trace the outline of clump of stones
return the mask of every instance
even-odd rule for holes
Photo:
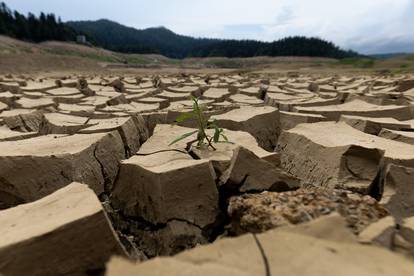
[[[273,275],[341,275],[414,275],[414,77],[408,75],[384,77],[372,76],[323,76],[292,74],[285,76],[266,77],[256,74],[182,74],[149,76],[66,76],[56,77],[0,76],[0,275]],[[176,124],[175,119],[192,108],[191,96],[199,98],[204,107],[204,115],[221,127],[231,143],[217,143],[214,150],[196,147],[196,134],[171,145],[173,139],[197,129],[197,121],[191,119]]]

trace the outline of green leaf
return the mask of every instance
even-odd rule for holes
[[[193,131],[188,133],[186,133],[180,136],[170,143],[169,146],[170,146],[190,136],[198,132],[198,130]]]
[[[215,127],[215,130],[213,139],[214,143],[218,143],[220,137],[220,133],[221,133],[219,128],[217,127]]]
[[[197,114],[199,113],[198,103],[194,102],[193,105],[193,112]]]
[[[192,112],[186,112],[188,113],[184,113],[177,117],[175,121],[175,122],[180,123],[184,121],[193,117],[194,115],[194,113]]]
[[[229,141],[226,135],[225,135],[221,133],[220,136],[222,136],[225,142],[229,142]]]

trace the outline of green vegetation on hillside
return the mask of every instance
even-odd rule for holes
[[[375,60],[372,58],[364,58],[354,57],[352,58],[347,58],[340,60],[339,64],[340,63],[342,65],[350,65],[357,68],[372,68],[375,64]]]

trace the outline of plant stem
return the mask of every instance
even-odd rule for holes
[[[205,124],[206,126],[205,120],[198,103],[198,99],[194,101],[195,103],[195,109],[198,119],[199,127],[203,135],[203,140],[206,139],[208,143],[208,146],[212,148],[213,150],[217,150],[216,149],[212,144],[211,140],[213,139],[211,137],[209,140],[209,137],[206,132],[205,129]],[[199,142],[200,144],[200,141]],[[202,144],[202,141],[201,142]]]

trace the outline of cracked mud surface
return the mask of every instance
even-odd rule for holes
[[[337,273],[361,273],[374,276],[378,268],[385,275],[409,275],[414,273],[414,226],[412,222],[414,215],[414,87],[413,76],[319,76],[295,74],[271,77],[258,74],[229,74],[210,75],[195,74],[132,76],[80,76],[40,77],[5,75],[0,78],[0,229],[8,239],[0,242],[0,275],[23,275],[26,270],[33,275],[149,275],[156,270],[159,275],[327,275],[335,267],[347,267]],[[231,143],[217,143],[214,151],[196,146],[196,133],[170,146],[171,141],[184,134],[196,130],[197,122],[193,119],[177,123],[174,119],[192,109],[191,96],[197,96],[205,107],[204,115],[221,126]],[[320,256],[317,268],[313,256]]]

